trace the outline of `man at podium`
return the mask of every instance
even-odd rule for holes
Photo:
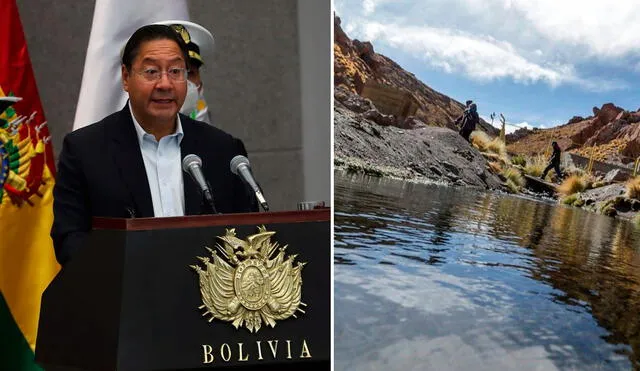
[[[167,25],[155,25],[142,26],[129,39],[122,54],[121,74],[123,87],[130,97],[124,108],[93,124],[69,133],[64,140],[58,164],[58,172],[54,192],[54,220],[51,232],[57,259],[63,266],[82,245],[91,227],[92,217],[165,217],[216,213],[233,213],[258,211],[257,201],[238,176],[231,172],[229,162],[237,155],[247,156],[242,141],[208,124],[193,120],[179,112],[185,100],[189,67],[188,49],[181,37]],[[205,186],[183,175],[183,159],[189,155],[196,155],[201,165]]]

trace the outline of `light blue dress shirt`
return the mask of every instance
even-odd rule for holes
[[[158,142],[154,136],[146,132],[140,125],[133,114],[129,103],[129,107],[137,135],[149,184],[155,217],[184,216],[184,201],[183,172],[181,166],[181,155],[180,144],[184,135],[179,115],[177,117],[176,131],[172,134],[164,137]]]

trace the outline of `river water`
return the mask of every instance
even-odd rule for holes
[[[335,327],[335,370],[640,370],[640,229],[631,223],[548,202],[495,193],[351,175],[337,172],[335,176],[335,232],[334,257]]]

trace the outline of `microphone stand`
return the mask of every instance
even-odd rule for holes
[[[210,207],[212,215],[213,214],[220,214],[216,209],[212,194],[211,193],[211,186],[208,180],[207,182],[208,190],[203,192],[202,191],[203,198],[206,204]]]
[[[259,205],[260,205],[265,212],[267,212],[269,211],[269,207],[265,199],[265,202],[261,202],[258,200]],[[263,197],[264,199],[264,193],[259,183],[256,180],[256,184],[260,193]]]

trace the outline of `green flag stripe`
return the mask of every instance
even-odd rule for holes
[[[35,362],[33,353],[22,333],[15,322],[10,312],[2,293],[0,291],[0,335],[0,370],[25,371],[44,371]]]

